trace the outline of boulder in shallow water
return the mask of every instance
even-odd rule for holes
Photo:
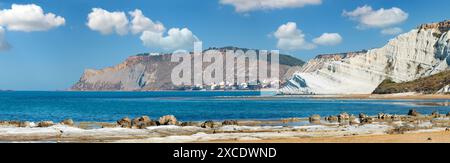
[[[160,123],[159,122],[151,120],[148,116],[144,116],[140,117],[133,119],[131,123],[132,127],[132,128],[143,129],[144,129],[151,126],[156,126]]]
[[[367,117],[360,120],[361,125],[362,124],[369,124],[373,123],[374,119],[371,117]]]
[[[62,121],[61,120],[60,124],[68,126],[73,126],[74,125],[74,121],[71,119],[66,119]]]
[[[226,126],[229,125],[238,125],[238,121],[234,120],[224,120],[226,121],[222,122],[222,125]]]
[[[160,117],[159,122],[160,125],[175,125],[177,124],[177,120],[175,116],[171,115],[165,115],[167,116]]]
[[[377,118],[380,120],[389,121],[395,120],[397,118],[396,115],[392,115],[383,113],[379,113]]]
[[[133,126],[133,128],[142,129],[146,129],[147,127],[154,126],[158,126],[159,124],[159,122],[157,121],[152,120],[148,122],[143,123],[145,122],[141,122],[139,123],[135,126]]]
[[[339,114],[338,116],[338,120],[340,123],[345,121],[349,121],[350,119],[350,115],[349,114],[344,112],[344,113]]]
[[[411,116],[420,116],[421,114],[419,112],[418,113],[416,109],[411,109],[410,111],[409,109],[408,115]]]
[[[43,122],[39,122],[37,126],[38,127],[49,127],[54,125],[54,122],[52,121],[41,121]]]
[[[309,122],[315,124],[316,124],[320,123],[321,119],[321,116],[319,115],[311,115],[313,116],[309,117]]]
[[[123,118],[122,119],[117,121],[117,125],[123,128],[131,128],[131,119],[130,119],[127,117]]]
[[[337,122],[338,121],[338,117],[336,116],[329,116],[325,118],[326,121],[333,122]]]

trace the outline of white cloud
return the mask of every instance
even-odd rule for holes
[[[324,33],[319,37],[314,39],[313,42],[316,44],[326,46],[332,46],[340,44],[342,41],[343,40],[340,34],[336,33]]]
[[[150,31],[144,31],[141,36],[140,38],[143,42],[145,46],[150,47],[155,47],[162,48],[165,50],[174,50],[191,47],[191,45],[192,47],[194,42],[198,41],[198,39],[189,29],[185,28],[181,29],[177,28],[173,28],[168,31],[168,35],[163,37],[163,33],[158,33]]]
[[[10,50],[8,49],[10,49],[10,45],[9,44],[5,39],[4,34],[5,36],[5,31],[3,27],[0,26],[0,51]]]
[[[132,33],[136,34],[139,33],[146,31],[151,31],[157,33],[163,33],[165,30],[165,28],[163,24],[159,22],[154,22],[150,19],[144,16],[141,10],[136,9],[135,11],[129,12],[129,13],[132,17],[133,18],[131,22],[131,29]]]
[[[111,12],[98,8],[94,8],[92,12],[88,15],[88,21],[87,25],[93,30],[101,32],[103,34],[110,34],[114,32],[120,35],[125,35],[130,31],[134,34],[141,34],[140,38],[144,45],[148,47],[154,48],[158,48],[166,50],[176,50],[193,46],[193,43],[199,39],[187,28],[180,29],[178,28],[171,28],[165,37],[166,27],[160,22],[156,22],[145,16],[141,10],[137,9],[133,11],[128,12],[132,22],[127,21],[129,20],[125,12]]]
[[[258,10],[269,10],[273,9],[294,8],[298,8],[303,7],[307,5],[318,5],[322,3],[322,0],[220,0],[220,3],[226,5],[231,5],[235,7],[235,11],[240,13]]]
[[[91,13],[89,13],[88,18],[87,26],[91,29],[95,31],[98,31],[104,35],[114,33],[114,32],[120,35],[124,35],[128,33],[128,25],[129,21],[125,13],[123,12],[110,12],[106,10],[99,8],[93,8]]]
[[[351,19],[359,22],[359,28],[384,28],[399,24],[407,20],[409,15],[401,9],[396,7],[394,7],[390,9],[386,9],[382,8],[378,10],[374,10],[371,6],[366,5],[362,7],[359,7],[353,11],[348,12],[346,11],[343,12],[343,15],[350,18]]]
[[[404,31],[400,28],[396,27],[392,28],[383,29],[381,32],[383,35],[396,35],[401,33]]]
[[[279,49],[286,50],[308,50],[316,48],[316,45],[310,43],[305,40],[305,36],[301,30],[297,28],[297,24],[293,22],[288,22],[288,23],[281,25],[278,29],[274,34],[274,35],[278,40],[277,46]]]
[[[7,30],[14,31],[22,31],[26,32],[41,31],[46,31],[53,28],[64,25],[65,23],[65,19],[52,13],[45,13],[41,7],[34,4],[29,4],[23,5],[17,4],[13,4],[10,9],[6,9],[0,10],[0,26],[3,26],[7,28]]]

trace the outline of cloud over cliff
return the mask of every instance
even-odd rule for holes
[[[395,7],[388,9],[381,8],[375,11],[370,5],[364,5],[366,6],[359,7],[352,11],[348,11],[344,10],[342,15],[351,19],[358,22],[360,24],[356,27],[359,29],[376,28],[382,29],[382,34],[392,34],[390,35],[401,33],[401,28],[395,27],[393,28],[392,26],[398,25],[404,22],[409,18],[409,14],[399,8]]]
[[[124,35],[128,33],[128,25],[129,21],[124,12],[110,12],[106,10],[99,8],[93,8],[91,13],[89,13],[88,18],[87,26],[92,30],[97,31],[103,34],[110,34],[114,32],[120,35]]]
[[[317,46],[334,46],[340,44],[343,40],[342,36],[338,33],[324,33],[319,37],[313,39],[312,43],[306,40],[303,31],[298,28],[296,22],[288,22],[288,23],[281,25],[275,33],[273,34],[278,41],[277,44],[277,48],[284,50],[311,50],[317,48]]]

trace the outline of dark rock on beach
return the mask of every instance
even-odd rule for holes
[[[361,125],[362,124],[370,124],[374,122],[374,118],[370,117],[366,117],[360,120]]]
[[[319,124],[321,120],[321,116],[319,115],[314,115],[309,118],[309,122],[315,124]]]
[[[392,115],[391,118],[393,121],[401,121],[401,116],[397,115]]]
[[[67,120],[63,120],[61,123],[60,121],[60,124],[69,126],[73,126],[74,125],[74,121],[71,119],[65,119]]]
[[[123,118],[121,120],[117,121],[117,125],[123,128],[130,128],[132,127],[131,123],[131,119],[130,119],[127,117]]]
[[[214,128],[215,127],[215,123],[212,121],[208,121],[204,122],[201,126],[203,128]]]
[[[141,116],[143,117],[139,117],[132,120],[131,124],[132,128],[143,129],[144,129],[151,126],[155,126],[159,125],[159,122],[151,120],[148,116]]]
[[[366,114],[362,113],[359,114],[359,119],[361,120],[368,117]]]
[[[39,127],[49,127],[54,125],[54,122],[50,121],[44,121],[40,122],[36,125]]]
[[[159,119],[159,124],[162,125],[177,125],[177,120],[175,116],[171,115],[167,115],[162,117]]]
[[[411,109],[410,111],[409,109],[408,115],[411,116],[420,116],[421,114],[420,113],[415,110],[417,109]]]
[[[200,126],[199,123],[195,122],[183,122],[179,125],[183,127],[190,126]]]
[[[338,121],[338,117],[336,116],[329,116],[325,118],[326,121],[333,122],[337,122]]]
[[[433,111],[431,115],[432,118],[439,118],[440,117],[440,113],[437,111]]]
[[[390,116],[384,113],[379,113],[377,117],[379,120],[384,120],[388,118]]]

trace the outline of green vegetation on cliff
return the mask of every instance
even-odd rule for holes
[[[389,79],[386,80],[381,83],[376,89],[373,93],[374,94],[389,94],[396,93],[415,92],[429,94],[433,94],[437,92],[441,89],[450,84],[450,71],[445,71],[431,76],[419,79],[409,82],[400,83],[396,83]]]

